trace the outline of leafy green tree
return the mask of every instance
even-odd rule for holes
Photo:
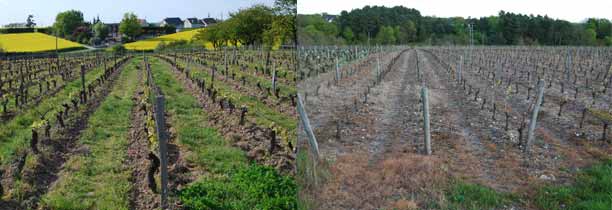
[[[73,34],[71,35],[75,40],[76,41],[83,44],[87,44],[90,43],[91,36],[89,26],[88,28],[85,24],[84,26],[80,26],[74,30]]]
[[[97,22],[93,27],[94,37],[96,37],[102,39],[106,38],[108,36],[109,30],[108,26],[101,22]]]
[[[141,32],[141,27],[137,16],[133,13],[125,13],[123,18],[119,26],[119,32],[129,40],[134,40]]]
[[[586,29],[584,33],[584,39],[583,37],[584,43],[584,44],[589,45],[595,45],[597,41],[597,34],[595,30],[590,28],[588,29]]]
[[[343,31],[342,35],[344,39],[345,39],[347,43],[352,43],[355,37],[355,36],[351,28],[347,27],[343,30]]]
[[[336,24],[327,22],[321,15],[298,15],[297,21],[298,29],[298,37],[300,44],[305,45],[335,44],[342,44],[343,40],[340,38],[338,38],[338,29]]]
[[[198,32],[194,37],[193,39],[197,41],[208,42],[212,43],[213,47],[216,48],[223,46],[225,41],[224,36],[224,32],[222,28],[224,26],[221,24],[216,24]]]
[[[598,39],[604,39],[608,36],[612,35],[612,24],[609,20],[605,19],[603,19],[589,18],[585,24],[586,25],[586,29],[591,29],[595,30],[597,38]]]
[[[612,46],[612,36],[609,36],[605,38],[605,45],[608,46]]]
[[[271,26],[273,18],[273,13],[272,9],[266,6],[262,5],[256,5],[246,9],[241,10],[237,13],[231,14],[231,19],[235,19],[236,23],[235,29],[236,27],[237,36],[241,43],[244,43],[245,45],[262,44],[264,31],[269,30]]]
[[[281,43],[285,43],[290,39],[292,43],[297,45],[297,28],[296,24],[297,18],[297,0],[275,0],[275,9],[277,12],[272,25],[272,29],[270,29],[274,31],[275,36],[277,36]]]
[[[36,22],[35,24],[33,17],[34,19],[34,16],[30,14],[31,15],[28,15],[26,22],[26,27],[31,28],[35,26],[36,26]]]
[[[103,22],[99,22],[95,24],[94,24],[92,28],[94,35],[94,36],[91,40],[92,43],[91,44],[95,45],[99,43],[103,40],[108,36],[109,30],[108,26],[102,23]]]
[[[412,20],[408,20],[403,23],[402,24],[399,30],[398,37],[397,37],[399,42],[402,43],[408,43],[416,41],[417,37],[417,29],[415,24]]]
[[[57,15],[53,27],[56,35],[62,37],[72,40],[76,37],[72,37],[73,32],[79,27],[84,25],[84,21],[82,12],[75,10],[67,10],[69,11],[62,12]]]
[[[219,26],[221,31],[219,33],[220,38],[224,43],[223,45],[227,44],[228,41],[232,46],[238,46],[238,44],[242,44],[239,34],[237,26],[238,24],[238,20],[236,19],[230,19],[225,21],[220,25]]]
[[[383,25],[376,36],[375,41],[376,39],[376,43],[384,45],[395,44],[396,40],[396,38],[394,34],[394,28],[389,26],[384,26]]]

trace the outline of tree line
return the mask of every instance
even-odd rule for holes
[[[378,6],[366,6],[360,9],[355,9],[349,12],[343,10],[340,15],[319,14],[309,15],[298,15],[297,20],[298,35],[300,44],[307,45],[336,44],[397,44],[466,45],[471,41],[477,45],[603,45],[608,46],[612,45],[612,23],[606,19],[589,18],[585,22],[575,23],[540,15],[534,16],[502,11],[494,16],[475,18],[467,18],[457,17],[445,18],[426,16],[422,16],[418,10],[401,6],[390,7]]]
[[[255,5],[231,14],[229,19],[200,31],[193,39],[211,42],[214,48],[226,46],[237,46],[244,45],[248,46],[255,45],[271,48],[276,46],[285,45],[297,44],[296,30],[295,21],[297,13],[296,5],[298,0],[276,0],[273,7],[262,5]]]
[[[85,22],[82,11],[74,10],[68,10],[57,14],[55,21],[52,27],[53,33],[54,35],[84,44],[90,44],[94,45],[98,44],[106,38],[110,32],[109,26],[100,21],[99,18],[94,18],[92,22]],[[133,13],[129,12],[124,14],[124,16],[121,21],[118,28],[119,32],[122,36],[124,41],[132,41],[141,34],[142,28],[138,20],[138,17]]]

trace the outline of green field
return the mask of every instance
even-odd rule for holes
[[[37,32],[33,33],[27,33],[5,34],[0,34],[0,46],[5,52],[16,53],[25,53],[51,51],[56,49],[56,37]],[[85,47],[80,44],[67,40],[59,38],[61,39],[57,39],[58,43],[58,50],[75,49],[80,49]]]

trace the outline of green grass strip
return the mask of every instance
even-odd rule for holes
[[[541,209],[593,210],[608,210],[612,209],[612,160],[606,160],[601,163],[586,169],[578,174],[574,185],[562,186],[552,185],[546,186],[539,190],[534,203]]]
[[[467,183],[459,181],[453,185],[448,193],[449,203],[448,209],[495,209],[500,207],[511,202],[511,196],[506,194],[500,193],[488,187],[477,184]]]
[[[43,198],[43,206],[56,210],[69,209],[73,210],[86,209],[129,209],[128,195],[130,188],[130,183],[129,179],[131,171],[123,166],[127,153],[128,141],[127,141],[130,122],[130,113],[134,104],[132,97],[138,85],[136,65],[139,65],[139,60],[133,59],[124,69],[112,91],[95,112],[88,120],[88,127],[84,132],[79,140],[81,144],[86,145],[90,153],[85,155],[74,155],[66,162],[65,167],[56,185]]]

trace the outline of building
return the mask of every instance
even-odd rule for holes
[[[332,15],[325,13],[323,13],[322,16],[325,20],[325,21],[330,23],[334,21],[337,17],[337,15]]]
[[[205,18],[201,20],[203,21],[202,22],[204,26],[204,27],[208,27],[217,23],[218,21],[216,19],[212,18]]]
[[[111,39],[116,40],[121,40],[121,34],[119,32],[119,23],[110,23],[106,24],[109,30],[109,35]]]
[[[26,23],[11,23],[4,26],[6,28],[27,28]]]
[[[184,20],[184,28],[199,28],[204,27],[204,22],[203,24],[202,20],[195,18],[188,18]]]
[[[160,27],[164,27],[168,25],[175,27],[178,30],[176,31],[180,31],[180,29],[184,28],[184,24],[182,20],[180,18],[176,17],[171,17],[173,18],[166,18],[160,23]]]
[[[149,25],[149,23],[144,19],[138,19],[138,21],[141,27],[148,27]]]

